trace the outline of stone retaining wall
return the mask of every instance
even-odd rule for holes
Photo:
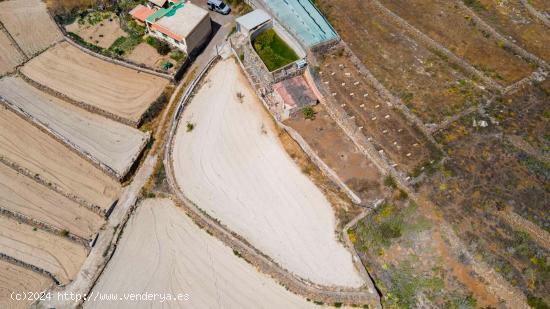
[[[43,269],[27,263],[12,257],[3,253],[0,253],[0,259],[8,262],[17,266],[19,266],[40,274],[50,278],[55,284],[59,286],[60,282],[53,274],[48,271]]]
[[[48,127],[20,108],[12,104],[0,95],[0,104],[4,105],[18,115],[18,116],[32,124],[37,128],[63,144],[67,146],[67,148],[105,172],[119,181],[124,178],[132,166],[135,160],[142,152],[150,138],[150,133],[148,132],[146,136],[142,141],[139,152],[132,158],[132,163],[125,167],[124,171],[120,174],[107,165],[101,162],[84,150],[58,133],[52,130]]]
[[[106,211],[99,206],[89,202],[74,194],[67,192],[60,188],[57,184],[50,182],[37,173],[33,173],[29,170],[20,166],[17,164],[0,155],[0,163],[5,165],[11,168],[20,174],[32,179],[42,185],[47,186],[51,190],[57,193],[62,195],[72,201],[103,217],[107,216],[106,215]]]
[[[23,214],[15,212],[5,209],[0,206],[0,215],[10,218],[18,222],[26,224],[30,226],[35,227],[42,230],[57,236],[63,236],[64,231],[47,223],[34,219]],[[69,240],[85,247],[88,249],[91,239],[85,239],[72,233],[68,230],[68,234],[64,237]]]
[[[529,13],[536,17],[537,18],[544,24],[548,27],[550,28],[550,17],[548,17],[543,14],[531,5],[528,0],[520,0],[521,4],[525,6]]]

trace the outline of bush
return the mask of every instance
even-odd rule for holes
[[[397,185],[394,179],[391,175],[387,175],[384,180],[384,185],[390,188],[394,189],[398,186]]]
[[[149,35],[146,39],[146,42],[150,45],[155,48],[160,55],[166,55],[170,52],[171,48],[170,47],[167,43],[160,40],[154,37],[150,36]]]
[[[265,64],[269,71],[272,71],[282,67],[299,59],[297,55],[276,33],[273,29],[268,29],[256,37],[253,43],[254,48],[262,60]]]
[[[179,50],[177,50],[171,53],[170,54],[170,58],[179,63],[180,62],[187,58],[186,54]]]
[[[302,112],[303,114],[305,119],[314,120],[316,115],[316,113],[313,109],[313,108],[309,106],[302,108]]]
[[[194,128],[194,124],[190,122],[187,122],[186,126],[187,132],[191,132]]]

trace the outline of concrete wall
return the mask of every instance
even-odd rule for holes
[[[187,54],[193,54],[193,52],[201,47],[210,37],[212,31],[211,20],[208,14],[196,26],[190,34],[185,40],[187,47]]]

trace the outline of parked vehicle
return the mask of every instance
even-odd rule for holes
[[[215,11],[224,15],[226,15],[230,13],[231,12],[231,8],[225,3],[221,0],[208,0],[207,3],[209,10]]]

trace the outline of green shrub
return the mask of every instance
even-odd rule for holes
[[[387,175],[384,180],[384,185],[390,188],[394,189],[398,186],[397,185],[394,179],[391,175]]]
[[[314,120],[316,115],[316,113],[313,109],[313,108],[309,106],[302,108],[302,112],[303,114],[305,119]]]
[[[140,36],[135,35],[131,35],[127,37],[122,36],[115,40],[108,50],[116,55],[121,56],[129,53],[138,45],[142,42],[142,37]]]
[[[187,132],[191,132],[194,128],[194,124],[190,122],[187,122],[186,126]]]
[[[297,60],[298,60],[298,56],[276,33],[273,29],[268,29],[256,37],[253,43],[254,48],[262,60],[265,64],[269,71],[273,71]]]
[[[177,50],[175,51],[170,53],[170,58],[179,63],[180,62],[187,58],[186,54],[179,50]]]
[[[155,48],[160,55],[166,55],[169,53],[171,49],[168,43],[162,41],[154,37],[150,36],[146,37],[146,42],[150,45]]]

